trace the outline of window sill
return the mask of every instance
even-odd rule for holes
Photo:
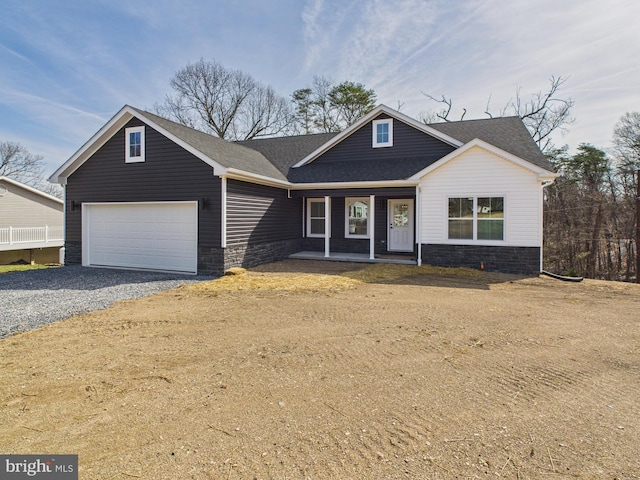
[[[352,234],[354,235],[345,235],[344,239],[370,239],[370,236],[368,235],[358,235]]]

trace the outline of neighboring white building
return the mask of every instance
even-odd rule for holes
[[[6,264],[22,260],[31,263],[55,263],[59,261],[59,251],[64,243],[63,213],[64,205],[62,200],[6,177],[2,176],[0,180],[0,264]]]

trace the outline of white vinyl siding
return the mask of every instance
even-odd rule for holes
[[[0,215],[0,228],[16,227],[16,228],[39,227],[49,226],[50,227],[63,227],[63,204],[37,194],[22,188],[9,182],[4,182],[0,181],[0,189],[6,190],[4,194],[0,197],[0,205],[2,211]]]
[[[536,174],[510,161],[478,147],[474,147],[429,173],[421,179],[420,213],[421,233],[420,239],[422,244],[467,244],[472,245],[541,246],[542,187]],[[504,241],[448,239],[448,201],[454,197],[503,197],[505,210],[504,215]]]

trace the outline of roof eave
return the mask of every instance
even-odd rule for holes
[[[135,116],[135,112],[127,105],[126,105],[118,112],[95,134],[60,167],[47,179],[50,183],[66,184],[67,178],[89,158],[94,153],[101,147],[124,125]]]
[[[30,192],[41,196],[49,200],[53,201],[62,205],[64,204],[63,200],[22,183],[5,176],[0,176],[0,181],[4,181],[11,184]]]
[[[379,181],[361,181],[339,182],[328,182],[306,183],[294,183],[290,186],[292,190],[332,189],[357,188],[376,188],[399,187],[414,187],[418,185],[420,181],[412,180],[383,180]]]
[[[272,186],[280,188],[291,188],[293,184],[291,182],[284,180],[280,180],[270,177],[241,170],[233,168],[228,168],[218,176],[242,181],[246,181],[263,185]]]

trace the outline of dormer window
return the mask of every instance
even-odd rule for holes
[[[144,126],[125,128],[125,136],[126,140],[125,151],[125,163],[136,163],[145,161],[145,134]]]
[[[385,119],[383,120],[375,120],[372,122],[373,128],[373,142],[372,144],[373,148],[389,147],[393,146],[393,119]]]

